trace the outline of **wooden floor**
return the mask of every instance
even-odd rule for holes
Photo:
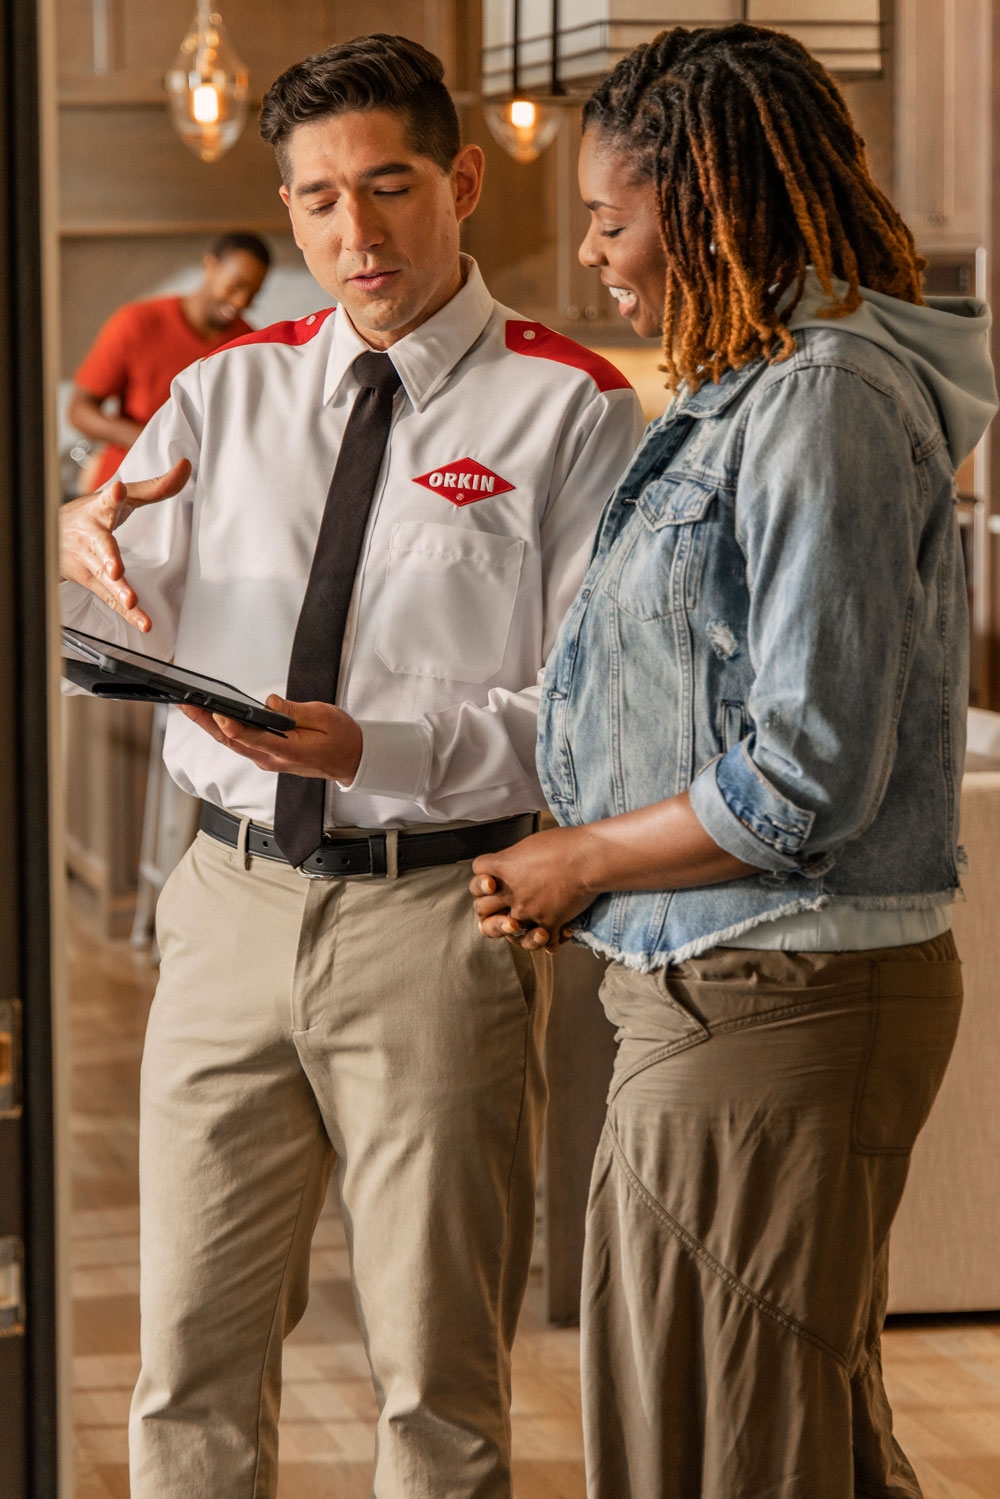
[[[73,1076],[74,1278],[77,1499],[127,1499],[126,1434],[127,1406],[138,1366],[137,1136],[136,1097],[142,1034],[154,980],[147,958],[122,943],[98,943],[77,911],[71,921],[70,956]],[[343,1236],[336,1212],[327,1208],[314,1243],[309,1311],[285,1347],[279,1499],[370,1499],[374,1403],[352,1306]],[[896,1416],[896,1432],[921,1477],[926,1499],[997,1499],[1000,1494],[1000,1318],[897,1321],[886,1334],[884,1346],[886,1381]],[[541,1320],[539,1287],[531,1287],[515,1356],[513,1429],[516,1499],[584,1499],[577,1374],[578,1336],[573,1330],[548,1328]]]

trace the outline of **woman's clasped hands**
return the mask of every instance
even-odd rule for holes
[[[590,905],[596,893],[586,879],[585,870],[589,839],[587,828],[550,828],[537,833],[500,852],[482,855],[475,859],[470,889],[481,933],[490,938],[505,938],[529,951],[553,951],[571,936],[570,922]]]

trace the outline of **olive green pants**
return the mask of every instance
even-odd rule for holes
[[[284,865],[249,859],[202,834],[166,886],[157,914],[162,973],[150,1016],[142,1068],[140,1141],[142,1364],[130,1421],[132,1499],[270,1499],[275,1494],[282,1341],[306,1307],[311,1236],[336,1159],[357,1309],[379,1407],[374,1492],[378,1499],[510,1499],[510,1350],[528,1271],[535,1212],[534,1190],[545,1097],[540,1051],[548,1001],[550,964],[480,936],[468,896],[468,863],[416,871],[394,879],[305,879]]]
[[[950,932],[920,945],[843,955],[719,949],[650,976],[611,967],[601,996],[620,1037],[607,1118],[592,1177],[583,1296],[584,1421],[590,1499],[918,1499],[920,1486],[893,1433],[880,1365],[889,1230],[905,1184],[910,1150],[936,1095],[952,1048],[961,1005],[960,969]]]

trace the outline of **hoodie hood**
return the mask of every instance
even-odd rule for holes
[[[955,468],[975,446],[998,409],[997,387],[987,344],[992,315],[984,302],[968,297],[929,297],[926,305],[919,306],[861,287],[862,306],[844,317],[821,317],[819,311],[830,303],[814,272],[809,270],[802,297],[789,320],[789,329],[816,328],[848,333],[874,342],[905,365],[927,394],[937,412]],[[846,283],[833,282],[839,296],[846,292]]]

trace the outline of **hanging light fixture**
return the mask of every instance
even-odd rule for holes
[[[229,41],[220,14],[210,11],[209,0],[198,0],[197,12],[165,81],[170,119],[182,140],[203,162],[215,162],[234,145],[244,127],[248,106],[248,71]]]
[[[501,97],[484,100],[484,113],[487,124],[496,141],[519,163],[530,163],[539,157],[557,134],[562,118],[556,99],[564,93],[558,74],[557,42],[559,30],[559,0],[551,0],[549,32],[550,52],[548,77],[551,84],[551,98],[540,99],[535,91],[530,97],[521,87],[523,17],[522,12],[523,0],[512,0],[508,34],[503,45],[509,56],[509,78],[503,78]],[[498,10],[506,12],[506,6],[487,1],[485,8],[490,15]]]
[[[554,139],[561,122],[561,116],[557,108],[526,97],[516,96],[504,102],[491,101],[484,104],[484,113],[488,127],[496,140],[517,162],[524,163],[534,161]]]

